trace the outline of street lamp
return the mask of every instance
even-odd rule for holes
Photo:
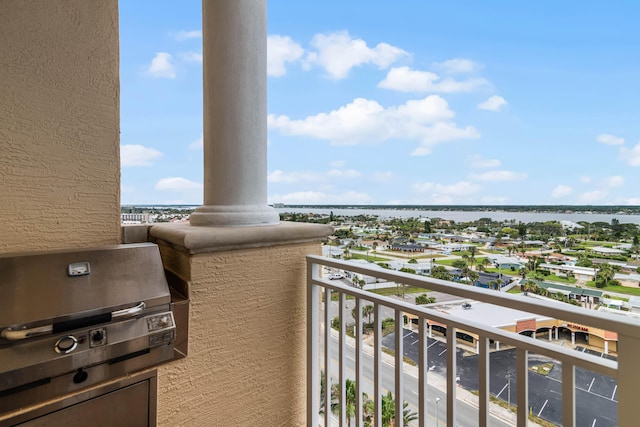
[[[512,375],[512,373],[510,369],[507,373],[506,378],[508,382],[507,388],[508,394],[508,409],[512,409],[510,407],[510,397],[511,393],[510,386]]]
[[[439,422],[439,417],[438,404],[441,399],[438,397],[437,396],[435,400],[436,406],[436,427],[438,427],[440,423]]]

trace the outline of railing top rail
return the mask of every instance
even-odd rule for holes
[[[505,306],[522,311],[534,313],[570,322],[582,324],[619,333],[617,334],[640,338],[640,320],[619,315],[603,312],[592,312],[583,308],[564,304],[551,304],[531,298],[523,298],[518,296],[472,286],[461,286],[448,281],[401,272],[371,267],[341,260],[331,259],[316,255],[307,255],[308,265],[317,264],[341,269],[408,285],[441,292],[495,305]],[[372,293],[364,291],[363,298],[372,300]],[[477,325],[482,329],[486,329],[486,326]],[[345,289],[350,292],[355,290],[351,288]],[[329,282],[322,282],[324,286]]]
[[[458,318],[449,314],[413,304],[368,292],[339,283],[334,283],[324,279],[314,278],[312,282],[335,291],[340,292],[407,313],[415,315],[422,319],[426,318],[435,321],[482,336],[498,340],[502,343],[543,355],[616,378],[617,374],[617,362],[567,348],[526,337],[494,327],[488,326],[472,321]]]

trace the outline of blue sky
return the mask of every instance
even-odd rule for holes
[[[310,1],[271,0],[268,4],[268,201],[290,204],[602,204],[640,205],[638,183],[640,176],[640,27],[640,1],[525,2],[336,0]],[[122,204],[202,204],[202,142],[201,1],[137,1],[120,1]]]

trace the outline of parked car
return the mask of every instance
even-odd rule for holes
[[[338,273],[332,273],[334,274],[330,274],[329,279],[331,280],[340,279],[344,278],[342,277],[344,276]]]

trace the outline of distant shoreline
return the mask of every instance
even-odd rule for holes
[[[391,210],[434,211],[483,212],[520,212],[570,214],[578,213],[583,214],[635,215],[640,215],[640,206],[630,205],[339,205],[335,204],[325,205],[284,204],[281,208],[278,204],[274,204],[279,209],[338,209],[361,210]],[[151,208],[195,209],[200,205],[179,204],[127,204],[121,208]]]

